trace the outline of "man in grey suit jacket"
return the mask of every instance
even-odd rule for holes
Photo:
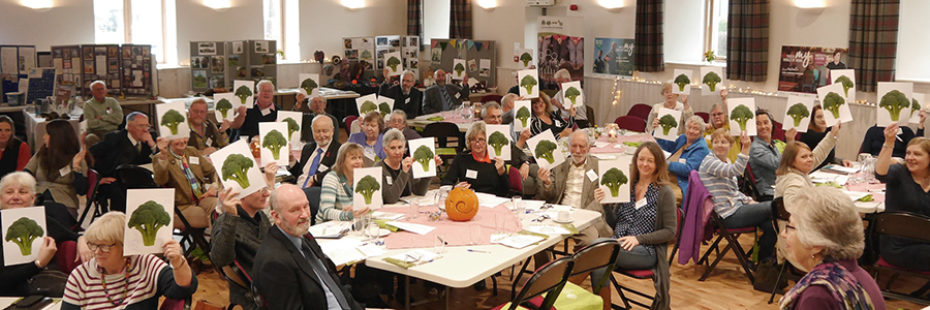
[[[468,77],[467,73],[464,77],[464,81],[462,86],[457,85],[446,82],[446,72],[441,69],[435,71],[434,76],[435,84],[431,86],[424,91],[423,100],[422,114],[428,114],[437,113],[443,111],[453,110],[461,104],[462,100],[468,100],[469,92],[469,88],[467,82]]]

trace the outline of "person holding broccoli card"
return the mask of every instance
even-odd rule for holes
[[[238,114],[232,123],[230,128],[238,129],[238,136],[241,136],[250,138],[258,134],[258,123],[263,122],[273,122],[277,120],[277,108],[274,103],[274,98],[275,86],[270,80],[263,80],[258,82],[256,86],[257,92],[254,106],[250,109],[246,109],[245,105],[239,106]],[[237,89],[237,96],[239,92]]]
[[[299,159],[289,170],[292,175],[298,176],[296,184],[302,188],[319,187],[323,178],[330,170],[336,161],[337,154],[341,144],[334,140],[334,129],[327,115],[317,115],[312,122],[312,126],[314,133],[315,141],[304,145]]]
[[[658,118],[658,112],[660,108],[671,109],[682,112],[680,122],[677,127],[676,134],[682,134],[685,130],[685,122],[694,114],[688,101],[688,96],[675,94],[672,88],[675,85],[671,83],[664,83],[661,93],[665,99],[665,101],[654,105],[648,117],[646,125],[653,124],[654,120]]]
[[[406,112],[409,118],[413,118],[421,115],[423,95],[421,91],[414,87],[416,80],[414,72],[406,69],[401,75],[401,81],[399,85],[395,85],[379,93],[379,96],[385,96],[394,99],[395,105],[395,109],[401,109]]]
[[[229,138],[225,132],[232,124],[227,120],[223,120],[218,128],[207,116],[208,111],[206,102],[204,98],[200,97],[193,100],[188,109],[188,120],[191,130],[188,145],[202,152],[203,155],[208,155],[229,144]]]
[[[384,204],[390,204],[398,202],[402,196],[417,195],[422,196],[427,192],[431,178],[414,179],[411,170],[412,165],[421,165],[426,166],[431,165],[430,161],[434,161],[436,166],[440,166],[443,160],[437,155],[431,153],[427,147],[412,151],[410,156],[405,157],[407,141],[403,134],[395,128],[391,128],[383,135],[384,146],[387,157],[383,160],[375,163],[376,166],[380,165],[382,169],[382,196]]]
[[[160,187],[175,188],[175,204],[193,228],[205,228],[210,226],[210,215],[217,204],[217,188],[211,184],[216,181],[216,171],[210,160],[194,147],[188,146],[188,138],[177,138],[170,140],[160,137],[156,141],[158,148],[158,153],[153,156],[153,164],[154,180]],[[184,228],[183,223],[175,217],[175,228]]]
[[[692,116],[685,121],[685,133],[679,136],[676,141],[660,140],[656,140],[664,151],[672,153],[668,158],[668,168],[671,173],[677,177],[678,185],[681,191],[675,195],[683,195],[687,190],[689,174],[693,170],[697,170],[704,157],[710,152],[705,140],[702,136],[705,124],[700,116]],[[655,119],[650,130],[654,130],[658,125],[659,120]],[[681,196],[676,196],[680,200]]]
[[[442,180],[442,185],[453,185],[457,187],[470,188],[476,191],[506,197],[510,189],[509,178],[504,161],[499,158],[490,159],[486,137],[486,125],[482,120],[473,123],[466,133],[466,145],[467,151],[457,154],[445,176]]]
[[[757,109],[755,113],[755,118],[757,134],[751,145],[751,149],[749,153],[749,165],[755,177],[757,191],[759,195],[758,200],[763,201],[773,200],[775,179],[776,179],[775,173],[781,161],[781,151],[785,146],[785,142],[789,143],[795,140],[797,130],[793,128],[785,132],[786,142],[781,141],[773,139],[773,127],[771,115],[765,109]]]
[[[332,220],[346,221],[351,220],[368,212],[368,208],[359,209],[357,210],[353,208],[353,199],[354,169],[363,167],[365,162],[363,149],[359,144],[348,142],[340,146],[336,160],[331,172],[326,174],[322,181],[320,199],[320,209],[316,215],[316,222],[319,223]]]
[[[434,78],[435,84],[426,89],[423,95],[422,110],[422,114],[431,114],[455,109],[460,105],[463,100],[468,100],[469,93],[468,78],[466,73],[464,77],[462,86],[449,83],[446,80],[446,72],[441,69],[434,71]]]

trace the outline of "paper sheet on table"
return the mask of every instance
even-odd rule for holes
[[[854,202],[870,194],[869,192],[860,192],[843,190],[841,191],[848,196]]]
[[[846,174],[850,174],[858,172],[860,170],[859,167],[845,167],[840,165],[832,164],[824,167],[823,168],[823,169],[828,170],[830,170]]]
[[[424,235],[430,232],[436,228],[431,226],[426,225],[394,221],[390,221],[385,223],[403,230],[412,232],[420,235]]]
[[[333,239],[341,237],[345,231],[351,230],[352,222],[329,221],[324,223],[312,226],[309,229],[309,233],[316,238],[326,238]]]
[[[521,202],[524,207],[528,210],[532,210],[535,211],[540,209],[545,203],[545,201],[539,200],[523,199]]]
[[[362,252],[354,250],[363,244],[360,240],[348,238],[344,238],[337,241],[327,242],[321,242],[320,245],[322,252],[331,259],[336,266],[343,265],[353,262],[357,262],[366,258]]]
[[[373,217],[377,219],[394,220],[398,220],[404,217],[405,215],[400,213],[396,213],[379,211],[374,211],[372,214]]]
[[[610,154],[592,153],[591,155],[599,159],[609,160],[610,159],[616,159],[616,155]]]
[[[437,253],[427,250],[417,249],[389,256],[389,258],[409,263],[426,263],[431,261],[439,257]]]
[[[594,143],[594,147],[600,148],[605,147],[611,144],[609,142],[597,141]]]
[[[380,256],[385,254],[386,252],[384,248],[380,246],[373,244],[365,244],[355,249],[359,252],[366,257]]]
[[[505,246],[517,249],[521,249],[541,241],[545,239],[539,236],[522,234],[514,234],[504,238],[500,239],[496,242]]]
[[[536,233],[548,235],[571,235],[571,232],[564,228],[560,226],[544,225],[530,225],[524,227],[524,231],[525,230]]]
[[[840,185],[845,185],[848,181],[849,177],[844,175],[840,175],[832,173],[821,171],[817,171],[810,174],[811,181],[814,183],[821,183],[834,182]]]
[[[491,208],[495,207],[503,203],[510,202],[510,199],[504,198],[489,194],[483,193],[476,193],[479,202],[479,206]]]

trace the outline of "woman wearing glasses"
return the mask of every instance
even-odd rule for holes
[[[85,233],[89,247],[93,252],[93,258],[73,270],[68,278],[61,309],[156,309],[161,296],[174,299],[187,299],[197,290],[197,280],[181,251],[179,243],[172,239],[163,243],[162,247],[167,263],[159,257],[150,254],[125,256],[123,252],[124,228],[126,217],[122,212],[113,211],[105,214],[93,222]]]

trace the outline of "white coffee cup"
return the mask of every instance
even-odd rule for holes
[[[557,220],[561,222],[566,222],[571,220],[570,212],[569,211],[565,211],[563,210],[564,211],[559,211],[557,215]]]

